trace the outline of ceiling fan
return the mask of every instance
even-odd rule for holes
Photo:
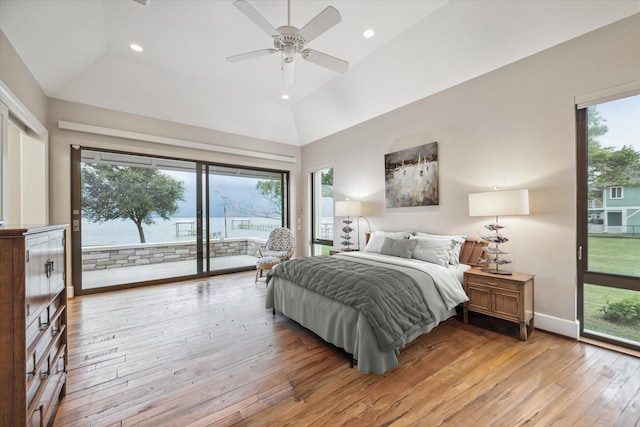
[[[235,0],[233,4],[264,31],[273,38],[274,48],[264,49],[227,57],[227,61],[235,62],[270,54],[281,52],[282,59],[281,64],[284,86],[289,87],[293,85],[295,77],[294,70],[296,53],[305,60],[332,70],[341,73],[348,69],[348,62],[315,50],[306,48],[307,44],[337,24],[342,20],[339,12],[334,8],[330,6],[325,9],[300,29],[290,25],[290,0],[288,0],[288,16],[287,25],[276,29],[245,0]]]

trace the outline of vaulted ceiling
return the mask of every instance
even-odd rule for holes
[[[301,28],[330,4],[340,12],[343,21],[308,44],[312,48],[350,62],[347,72],[338,73],[305,61],[296,61],[296,80],[293,88],[283,88],[280,54],[268,55],[234,63],[224,60],[228,56],[272,47],[272,39],[234,6],[232,0],[148,0],[146,7],[132,0],[0,0],[0,27],[49,97],[295,145],[309,143],[626,17],[640,12],[640,1],[633,1],[421,0],[294,0],[290,2],[291,25]],[[287,23],[287,1],[249,0],[250,4],[276,28]],[[367,39],[362,36],[365,29],[373,29],[376,35]],[[128,46],[137,42],[144,50],[136,53]],[[289,100],[280,98],[285,92]]]

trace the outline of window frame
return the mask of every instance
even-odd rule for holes
[[[613,200],[620,200],[624,199],[624,187],[622,186],[614,186],[610,187],[610,199]],[[617,194],[619,191],[619,197]],[[613,194],[616,193],[615,195]]]
[[[314,249],[316,245],[327,246],[333,247],[335,241],[326,239],[316,236],[316,220],[316,212],[318,200],[317,197],[317,192],[316,188],[321,185],[321,181],[318,186],[317,180],[322,178],[321,177],[322,172],[329,170],[333,170],[333,166],[327,167],[311,171],[309,175],[310,179],[310,210],[311,214],[310,216],[311,230],[310,251],[311,255],[316,255]]]

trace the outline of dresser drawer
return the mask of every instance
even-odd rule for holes
[[[52,412],[58,400],[60,392],[66,379],[66,359],[64,345],[56,352],[51,354],[49,360],[49,369],[48,376],[44,384],[44,390],[37,407],[41,407],[45,417],[45,419],[49,419]]]
[[[49,312],[45,309],[40,312],[38,316],[33,319],[31,323],[27,326],[26,335],[26,339],[27,349],[35,345],[36,342],[41,341],[44,335],[49,324]]]

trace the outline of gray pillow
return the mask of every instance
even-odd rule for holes
[[[451,252],[457,243],[454,239],[431,238],[427,237],[413,237],[412,235],[411,240],[417,242],[417,245],[413,251],[412,256],[415,259],[433,263],[447,267],[450,261]]]
[[[396,239],[385,237],[380,249],[380,254],[393,256],[405,258],[411,258],[414,249],[417,243],[417,240],[403,239]]]

